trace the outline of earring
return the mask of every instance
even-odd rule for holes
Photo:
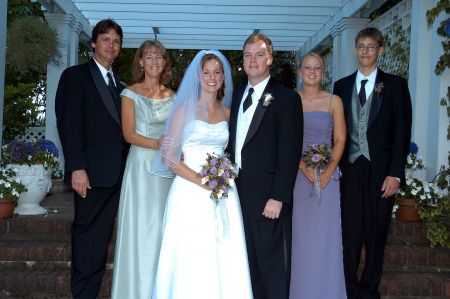
[[[142,73],[144,71],[142,66],[141,69]]]
[[[298,83],[302,83],[302,76],[300,76],[300,82]]]

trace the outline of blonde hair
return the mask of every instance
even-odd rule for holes
[[[323,71],[325,71],[325,65],[324,60],[321,55],[316,52],[310,52],[302,57],[300,61],[298,69],[300,70],[304,61],[305,61],[307,57],[311,56],[317,58],[319,61],[322,67]]]

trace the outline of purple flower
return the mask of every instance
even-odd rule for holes
[[[224,178],[219,178],[218,183],[220,184],[224,184],[225,180],[224,182]]]
[[[208,171],[204,168],[202,168],[200,172],[201,176],[206,176],[207,172]]]
[[[310,159],[314,162],[317,163],[321,160],[321,156],[318,154],[314,154],[312,158]]]
[[[213,167],[210,171],[211,174],[217,174],[217,168],[215,167]]]
[[[227,193],[228,191],[229,193],[229,188],[227,186],[223,186],[222,188],[223,192]]]
[[[224,160],[226,163],[230,163],[231,162],[228,158],[224,158]]]
[[[213,159],[210,161],[210,165],[215,166],[218,162],[218,160],[217,159]]]
[[[448,34],[446,35],[450,35],[450,18],[446,21],[445,26],[445,32]]]
[[[264,101],[263,104],[264,108],[265,107],[269,106],[270,103],[266,101]]]
[[[223,156],[219,154],[217,155],[218,159],[222,159],[223,157]]]
[[[222,175],[222,176],[224,179],[228,179],[230,176],[229,172],[227,171],[225,171]]]
[[[312,146],[311,144],[311,148],[314,150],[317,150],[318,149],[318,145],[317,144],[313,144]]]
[[[229,168],[229,164],[225,161],[223,162],[222,162],[220,166],[224,169],[225,169]]]
[[[212,190],[213,189],[218,186],[218,182],[215,180],[210,180],[209,182],[209,186]]]

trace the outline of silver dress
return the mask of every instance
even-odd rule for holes
[[[118,215],[118,223],[114,262],[112,298],[121,299],[126,298],[143,299],[152,298],[153,284],[159,257],[162,235],[162,226],[166,201],[173,180],[149,174],[151,168],[159,150],[143,148],[132,144],[128,157],[122,185]],[[135,132],[148,138],[159,139],[164,132],[165,124],[176,95],[163,99],[150,99],[126,89],[120,94],[133,100],[135,109]]]

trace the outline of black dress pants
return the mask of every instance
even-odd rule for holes
[[[241,202],[246,241],[253,294],[254,299],[288,299],[290,275],[292,228],[292,218],[280,219],[256,220],[249,217],[242,203]]]
[[[377,290],[381,278],[385,245],[390,223],[394,197],[384,198],[381,197],[384,192],[376,185],[373,174],[371,162],[362,155],[353,163],[349,163],[346,176],[341,185],[341,217],[342,225],[344,269],[347,293],[348,299],[356,299],[360,298],[364,299],[381,297]],[[357,271],[360,259],[361,251],[363,240],[365,248],[365,266],[359,282],[358,280]]]
[[[120,175],[116,184],[110,188],[97,188],[87,189],[86,197],[84,199],[74,191],[74,205],[75,211],[73,224],[71,229],[72,247],[71,282],[72,294],[75,299],[93,299],[97,297],[100,289],[106,266],[108,244],[110,240],[113,226],[119,204],[123,173],[126,158],[122,157],[122,167]]]

